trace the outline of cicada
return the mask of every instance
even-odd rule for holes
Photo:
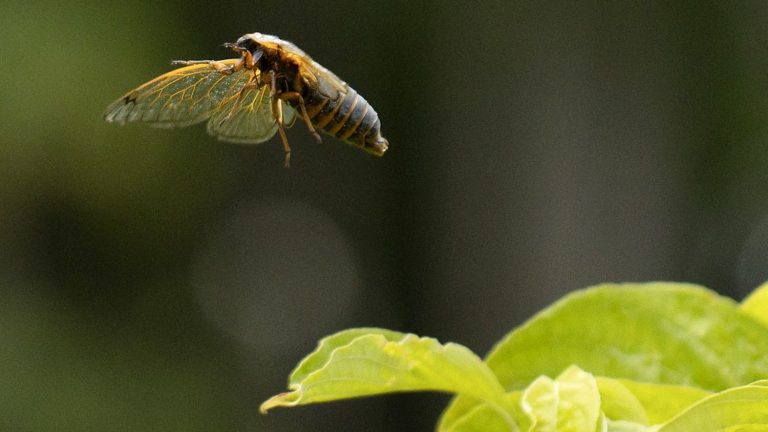
[[[300,118],[317,141],[321,141],[318,130],[380,157],[388,149],[388,141],[382,136],[379,117],[371,105],[344,81],[315,61],[294,44],[271,35],[251,32],[224,46],[239,54],[239,58],[220,60],[196,60],[174,61],[173,64],[183,66],[162,75],[134,89],[110,105],[104,115],[105,121],[121,124],[129,122],[142,122],[161,127],[183,127],[207,120],[207,131],[221,140],[242,143],[260,143],[279,133],[284,149],[286,167],[290,162],[291,150],[285,130]]]

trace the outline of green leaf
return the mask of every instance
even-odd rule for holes
[[[629,421],[644,425],[650,424],[644,407],[635,395],[619,380],[608,378],[598,377],[597,382],[601,397],[602,404],[601,408],[605,415],[611,420],[616,420]]]
[[[463,396],[457,396],[442,414],[437,431],[442,432],[460,432],[475,430],[481,430],[495,423],[488,420],[487,416],[495,415],[486,404],[476,399]],[[530,415],[526,415],[522,407],[521,399],[523,395],[523,391],[513,391],[508,394],[510,406],[519,406],[520,410],[511,410],[520,429],[525,431],[532,430],[534,419]],[[624,389],[611,392],[619,394],[634,401],[633,407],[635,417],[640,416],[645,419],[645,412],[643,408],[629,390]],[[597,378],[598,385],[601,395],[604,404],[606,400],[602,396],[607,381],[619,387],[623,386],[616,380],[609,380],[602,378]],[[532,386],[540,380],[547,382],[556,382],[541,376]],[[625,418],[618,416],[614,418]],[[543,385],[539,383],[535,385]]]
[[[521,430],[535,432],[559,431],[557,432],[594,432],[605,421],[600,410],[601,400],[597,382],[593,376],[574,366],[569,368],[554,380],[544,376],[540,377],[522,392],[518,391],[507,393],[509,411],[514,417]],[[457,397],[442,417],[437,430],[443,432],[497,431],[505,431],[502,417],[484,402],[464,396]]]
[[[292,371],[289,380],[289,389],[297,385],[306,378],[308,374],[318,369],[327,363],[332,353],[338,348],[347,345],[360,336],[376,334],[380,335],[389,341],[395,341],[400,340],[405,337],[404,333],[378,328],[356,328],[344,330],[319,340],[317,349],[300,361],[296,368]]]
[[[742,302],[741,307],[742,310],[768,327],[768,281],[758,288]]]
[[[568,368],[555,380],[545,377],[538,378],[524,391],[521,403],[523,408],[533,420],[533,427],[529,430],[537,432],[591,432],[596,430],[601,413],[600,408],[601,401],[596,380],[592,375],[583,371],[577,367],[573,366]]]
[[[486,403],[478,400],[467,397],[459,396],[457,400],[470,401],[467,406],[467,410],[461,410],[461,414],[454,417],[443,418],[436,429],[440,432],[508,432],[524,430],[528,430],[530,421],[521,410],[511,410],[510,414],[514,418],[515,422],[514,427],[510,429],[510,425],[504,416],[500,415],[499,411],[494,409]],[[522,392],[515,392],[515,395],[509,394],[508,406],[519,406],[519,399]]]
[[[487,362],[505,388],[510,390],[522,388],[540,375],[554,375],[573,363],[597,375],[668,384],[690,385],[712,390],[719,390],[747,383],[768,376],[768,331],[738,307],[735,302],[696,285],[673,283],[649,283],[645,284],[606,284],[573,293],[540,313],[505,337],[488,356]]]
[[[464,432],[478,430],[492,430],[505,421],[505,417],[482,400],[462,395],[458,395],[451,403],[441,416],[436,429],[440,432]],[[531,425],[531,419],[523,410],[520,403],[522,391],[507,392],[506,399],[507,415],[511,416],[517,426],[518,430],[527,431]]]
[[[263,403],[261,408],[263,412],[278,406],[291,406],[400,391],[443,391],[467,395],[487,402],[504,417],[508,428],[513,427],[515,423],[506,410],[507,399],[502,387],[490,369],[470,350],[460,345],[451,343],[441,345],[433,338],[420,338],[411,334],[401,334],[374,329],[370,335],[371,329],[358,329],[337,334],[323,340],[315,351],[302,361],[293,374],[289,382],[290,392],[277,395]]]
[[[695,431],[699,432],[720,431],[768,431],[768,380],[723,391],[706,398],[683,412],[660,428],[657,432],[684,432]]]
[[[634,395],[644,409],[648,420],[645,424],[660,424],[670,419],[695,403],[711,395],[711,393],[694,387],[690,387],[636,382],[628,380],[617,380]],[[632,420],[631,418],[625,417],[621,420]]]
[[[462,395],[459,395],[454,398],[449,406],[442,414],[438,423],[437,431],[442,432],[458,432],[469,431],[485,426],[492,428],[496,422],[485,418],[490,411],[496,413],[493,409],[479,399]],[[516,392],[518,401],[522,392]],[[520,422],[515,421],[518,426],[520,426]]]
[[[508,393],[510,411],[522,431],[567,430],[566,425],[556,423],[562,421],[563,415],[558,412],[557,403],[571,407],[579,405],[575,401],[586,400],[584,405],[593,409],[596,400],[605,418],[601,418],[609,432],[650,431],[656,428],[649,425],[664,423],[712,394],[699,388],[645,383],[601,377],[596,378],[599,397],[595,397],[591,375],[572,366],[555,381],[545,377],[538,377],[524,392],[516,391]],[[438,428],[439,432],[460,432],[482,430],[496,431],[496,425],[501,423],[501,418],[486,404],[476,399],[460,396],[455,398],[443,414]],[[582,384],[581,388],[574,386],[571,394],[562,391],[563,384],[568,382]],[[591,431],[592,421],[580,426]],[[523,411],[528,411],[528,418],[521,415]],[[569,379],[569,373],[577,379]],[[522,406],[518,411],[514,406]],[[557,429],[552,429],[553,425],[557,425]]]
[[[641,424],[628,421],[618,420],[620,421],[607,420],[606,432],[648,432],[655,431],[654,427],[651,427]]]

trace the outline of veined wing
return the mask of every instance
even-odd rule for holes
[[[198,64],[179,68],[162,75],[142,85],[111,104],[103,115],[107,121],[121,124],[138,121],[150,123],[154,126],[169,127],[185,126],[200,122],[211,116],[222,103],[238,93],[253,75],[253,72],[244,69],[228,75],[224,74],[207,64]],[[226,65],[232,65],[238,62],[238,58],[219,61]]]
[[[208,133],[216,136],[221,140],[232,142],[253,144],[263,142],[274,136],[277,130],[277,124],[272,112],[270,100],[270,87],[266,86],[243,89],[243,95],[233,94],[223,101],[208,122],[207,129]],[[286,127],[290,127],[296,119],[296,113],[294,109],[278,100],[278,105],[282,111],[283,121]]]

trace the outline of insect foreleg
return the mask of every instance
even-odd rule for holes
[[[273,69],[269,71],[270,77],[270,98],[274,99],[277,92],[276,73]]]
[[[304,100],[300,93],[296,92],[282,92],[278,97],[285,101],[291,101],[299,106],[301,114],[311,134],[314,136],[318,143],[322,142],[321,136],[317,132],[310,120],[305,104]]]
[[[229,75],[240,70],[244,67],[244,61],[242,58],[239,62],[233,65],[228,65],[216,60],[175,60],[171,62],[174,65],[186,65],[207,64],[211,66],[218,71],[226,75]]]

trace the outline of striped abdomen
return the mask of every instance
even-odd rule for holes
[[[335,100],[316,90],[310,91],[305,100],[309,117],[315,126],[329,134],[378,156],[383,155],[388,146],[387,140],[381,136],[380,127],[380,121],[377,114],[367,101],[353,89],[347,86],[347,93],[337,92],[338,96]]]

